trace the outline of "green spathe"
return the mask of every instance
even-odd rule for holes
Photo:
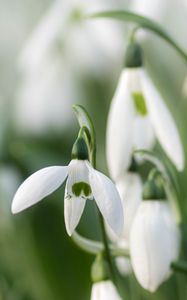
[[[81,196],[82,195],[86,196],[87,198],[90,194],[91,196],[91,188],[89,184],[85,182],[80,182],[73,184],[72,189],[73,194],[77,197]]]
[[[87,160],[88,160],[89,157],[88,150],[86,143],[83,137],[78,137],[73,146],[72,151],[72,159]]]
[[[150,179],[145,183],[143,188],[143,192],[142,197],[143,195],[143,200],[166,200],[166,196],[164,188],[162,184],[161,185],[157,179]]]
[[[126,50],[125,59],[125,67],[130,68],[138,68],[142,66],[143,64],[143,56],[141,47],[137,44],[136,43],[132,43],[130,44],[129,44]]]

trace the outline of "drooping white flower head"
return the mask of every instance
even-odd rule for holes
[[[170,268],[172,261],[176,260],[179,254],[180,244],[180,234],[179,229],[176,224],[170,208],[166,201],[152,200],[148,200],[142,202],[135,217],[131,230],[130,241],[130,250],[131,262],[137,279],[141,286],[151,292],[153,292],[167,279],[171,272]]]
[[[103,174],[93,168],[88,161],[86,152],[81,152],[85,145],[82,138],[79,138],[77,143],[81,143],[80,148],[80,152],[78,158],[73,158],[68,166],[52,166],[39,170],[24,181],[15,194],[12,204],[12,213],[18,213],[40,201],[61,186],[67,177],[65,190],[64,205],[64,213],[66,229],[69,235],[71,235],[78,224],[84,209],[85,205],[87,199],[95,199],[96,203],[104,218],[106,223],[109,225],[116,235],[118,235],[122,232],[123,226],[123,209],[120,197],[117,190],[111,180]]]
[[[122,300],[122,299],[119,294],[116,288],[112,282],[111,280],[105,280],[103,281],[97,282],[92,285],[91,298],[91,300]]]
[[[119,83],[111,103],[108,119],[107,132],[107,157],[109,170],[112,177],[116,182],[123,175],[128,168],[131,160],[132,152],[136,149],[150,149],[154,146],[155,138],[157,138],[163,149],[179,171],[183,170],[184,166],[184,154],[179,134],[174,121],[170,112],[159,93],[153,84],[146,72],[141,66],[137,67],[129,67],[123,70],[119,80]]]

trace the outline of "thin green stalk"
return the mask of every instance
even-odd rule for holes
[[[110,270],[112,281],[116,284],[115,274],[114,270],[113,263],[109,247],[107,235],[106,233],[104,221],[102,216],[100,212],[97,207],[97,209],[100,223],[100,224],[102,236],[104,247],[105,256],[107,260]]]

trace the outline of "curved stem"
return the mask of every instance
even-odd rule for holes
[[[104,251],[104,247],[103,243],[96,241],[91,240],[82,236],[78,233],[75,230],[73,234],[71,237],[73,241],[79,248],[88,253],[94,255],[98,255],[99,253]],[[128,258],[130,257],[129,250],[124,248],[119,248],[112,244],[108,244],[108,246],[110,250],[111,255],[115,257],[124,257]]]
[[[144,16],[142,16],[132,12],[124,10],[120,10],[122,11],[107,11],[95,13],[84,17],[85,18],[110,18],[128,22],[132,22],[138,24],[139,26],[155,33],[162,38],[174,48],[187,62],[187,54],[168,33],[164,31],[160,25],[154,21]]]
[[[79,248],[88,253],[94,255],[96,255],[103,251],[104,249],[103,245],[99,242],[90,240],[86,238],[85,238],[80,235],[75,231],[71,237],[73,241]]]

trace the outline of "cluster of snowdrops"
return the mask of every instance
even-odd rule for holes
[[[98,250],[92,269],[92,276],[93,284],[91,294],[91,300],[106,299],[118,300],[122,299],[113,279],[113,252],[118,250],[119,254],[115,258],[115,262],[121,274],[127,275],[133,271],[140,285],[151,292],[155,292],[158,288],[171,275],[171,264],[177,260],[180,252],[180,232],[179,228],[180,216],[176,205],[176,201],[172,201],[176,193],[171,191],[172,183],[165,167],[161,161],[151,152],[157,140],[168,157],[179,171],[184,170],[184,155],[180,137],[173,118],[162,98],[143,66],[143,56],[141,47],[137,43],[133,42],[127,46],[125,57],[125,65],[120,76],[118,85],[111,103],[108,118],[106,138],[106,153],[109,171],[111,179],[100,172],[96,168],[96,141],[94,127],[90,117],[84,108],[76,104],[74,108],[80,127],[77,139],[74,143],[72,150],[70,163],[66,166],[49,166],[38,171],[25,180],[17,191],[12,203],[12,212],[17,213],[39,202],[66,182],[64,200],[64,217],[67,233],[86,250],[87,246],[75,230],[79,222],[87,200],[95,201],[101,221],[101,227],[103,235],[103,245]],[[153,165],[145,181],[142,181],[138,166],[143,164],[144,159],[149,160]],[[90,248],[94,247],[94,242],[90,241]],[[139,152],[138,149],[145,149]]]

